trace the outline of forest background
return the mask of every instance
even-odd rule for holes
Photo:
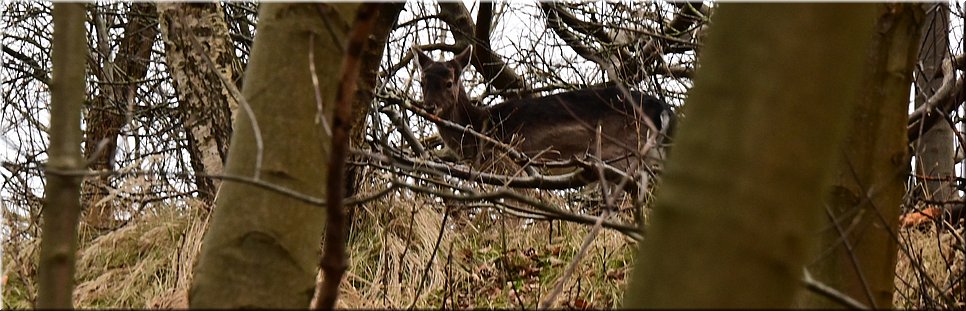
[[[215,271],[203,275],[253,275],[238,305],[320,301],[335,287],[338,307],[541,307],[600,308],[673,305],[827,305],[963,308],[963,228],[952,217],[899,229],[900,213],[962,208],[963,147],[963,3],[836,5],[735,5],[710,3],[620,2],[566,3],[415,2],[362,5],[328,3],[291,5],[238,2],[186,4],[93,2],[58,15],[57,3],[5,2],[3,13],[2,129],[3,307],[27,308],[64,298],[77,307],[188,307],[189,291],[205,291],[196,271],[205,235],[244,235],[233,229],[279,232],[302,274],[288,275],[268,266],[285,261],[253,256],[236,271]],[[463,78],[470,96],[481,105],[618,82],[666,101],[682,122],[668,166],[632,172],[644,177],[645,200],[639,204],[597,185],[562,190],[509,188],[520,176],[504,173],[498,181],[479,179],[470,166],[445,156],[434,126],[412,108],[422,100],[418,73],[409,49],[415,45],[441,60],[473,45],[475,58]],[[336,274],[340,256],[320,257],[322,237],[342,236],[346,270],[336,287],[316,286],[317,268]],[[347,222],[333,227],[327,177],[343,165]],[[736,281],[722,274],[747,275],[754,289],[685,299],[662,291],[689,297]],[[345,134],[345,164],[328,163],[341,124],[353,125]],[[43,250],[78,248],[69,265],[44,260]],[[212,212],[227,205],[237,212],[228,226],[212,224]],[[72,50],[55,30],[74,21]],[[348,98],[352,108],[336,123],[337,103]],[[80,73],[73,89],[61,85],[70,69]],[[827,29],[800,17],[836,22]],[[52,196],[52,188],[74,193],[73,197]],[[782,267],[762,273],[753,267]],[[841,8],[852,15],[831,14]]]

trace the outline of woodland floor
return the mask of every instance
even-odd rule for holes
[[[443,204],[423,197],[400,197],[396,195],[363,206],[357,211],[350,239],[350,266],[342,286],[339,308],[404,308],[414,305],[421,308],[534,308],[545,299],[577,252],[591,226],[555,221],[530,222],[513,219],[505,221],[480,221],[493,217],[457,215],[448,218],[446,229],[440,239]],[[81,308],[185,308],[190,266],[198,250],[207,219],[199,213],[158,205],[118,229],[93,236],[88,229],[82,229],[82,244],[79,252],[75,306]],[[901,246],[897,268],[895,306],[901,308],[963,308],[966,294],[963,288],[963,230],[937,230],[937,225],[930,224],[922,228],[901,230],[899,238]],[[619,305],[628,279],[636,242],[620,233],[606,229],[600,231],[556,300],[556,308],[613,308]],[[3,246],[3,308],[32,309],[31,297],[35,297],[39,244],[36,239],[7,239]]]

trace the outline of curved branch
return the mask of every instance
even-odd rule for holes
[[[576,19],[575,17],[557,8],[556,5],[549,2],[542,2],[541,7],[546,15],[546,26],[552,30],[557,35],[580,56],[597,64],[602,67],[609,73],[613,67],[600,53],[591,47],[586,45],[573,33],[564,27],[565,18],[561,17],[568,14],[570,19]],[[587,28],[576,26],[569,24],[573,27],[578,30]],[[610,42],[610,38],[608,37],[605,42]],[[583,23],[577,25],[583,25]]]
[[[959,66],[963,66],[963,55],[946,59],[942,64],[943,82],[939,89],[922,105],[910,114],[907,129],[907,135],[910,142],[917,140],[921,134],[927,131],[938,122],[942,115],[948,115],[959,106],[962,102],[964,83],[964,77],[956,78],[956,66],[954,66],[954,61]],[[941,113],[934,113],[937,111]]]
[[[514,89],[523,91],[528,88],[528,84],[505,63],[500,56],[490,49],[488,43],[484,44],[474,34],[475,27],[469,12],[461,2],[439,2],[439,18],[449,25],[458,45],[463,46],[470,43],[474,48],[472,61],[473,65],[493,87],[499,90]],[[528,97],[528,94],[521,92],[505,93],[507,98],[513,98]]]
[[[668,45],[660,39],[652,36],[640,51],[638,59],[641,63],[633,62],[625,62],[621,71],[632,74],[626,78],[631,81],[637,82],[644,78],[644,76],[639,68],[643,68],[662,58],[661,57],[664,53],[660,47]],[[702,16],[703,11],[706,7],[703,4],[696,9],[690,4],[676,4],[678,10],[668,27],[670,31],[675,31],[673,37],[680,38],[691,33],[685,29],[691,29],[694,24],[702,19],[692,17],[696,15]]]
[[[673,36],[678,36],[682,35],[697,22],[702,20],[707,13],[708,7],[700,1],[694,2],[676,2],[672,3],[679,11],[667,25],[664,32],[668,32]]]
[[[552,2],[541,2],[540,5],[544,12],[554,12],[559,20],[573,28],[580,33],[593,37],[603,43],[607,43],[609,44],[614,42],[614,38],[608,34],[603,24],[586,22],[560,7],[560,4]]]
[[[638,30],[628,29],[624,30],[638,33],[649,37],[647,43],[635,54],[623,46],[615,46],[616,39],[606,32],[605,25],[583,21],[557,4],[544,2],[539,5],[547,17],[547,27],[551,29],[579,55],[599,65],[606,70],[612,81],[621,78],[629,83],[638,82],[646,76],[641,69],[648,66],[659,59],[666,52],[663,48],[669,41],[679,43],[683,42],[679,39],[691,34],[694,23],[700,20],[707,8],[700,4],[696,6],[687,3],[675,4],[678,10],[673,20],[668,24],[667,29],[673,33],[669,35],[653,34]],[[654,73],[670,76],[691,78],[693,70],[682,67],[670,68],[666,66],[659,66]],[[613,46],[612,50],[605,51],[596,49],[583,43],[579,37],[567,28],[572,28],[582,34],[594,38],[604,46]],[[623,75],[614,75],[620,71]]]

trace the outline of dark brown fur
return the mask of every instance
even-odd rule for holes
[[[645,140],[647,127],[642,121],[645,116],[659,129],[666,127],[661,115],[666,114],[669,121],[671,114],[666,105],[656,98],[633,91],[628,92],[632,99],[628,100],[619,87],[611,87],[571,91],[537,98],[509,100],[491,107],[479,107],[472,104],[459,80],[461,72],[468,64],[470,49],[465,50],[450,61],[438,62],[432,60],[421,52],[414,49],[421,70],[424,101],[423,108],[443,119],[474,129],[504,143],[510,144],[523,153],[542,160],[566,160],[574,156],[597,155],[597,130],[601,130],[600,155],[603,160],[623,159],[613,164],[625,169],[630,162],[639,159],[639,151]],[[462,131],[437,124],[440,134],[446,146],[465,159],[488,158],[491,147],[482,147],[478,139]]]

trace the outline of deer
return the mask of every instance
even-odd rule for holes
[[[533,98],[508,99],[501,103],[486,107],[477,106],[472,103],[460,79],[461,75],[471,62],[472,46],[468,47],[448,61],[435,61],[414,46],[412,50],[421,75],[423,102],[416,105],[438,119],[432,119],[445,146],[463,160],[485,160],[494,156],[493,144],[464,130],[443,123],[453,123],[483,134],[495,141],[512,146],[535,163],[562,162],[575,158],[599,157],[601,161],[621,170],[626,170],[646,156],[652,160],[663,160],[663,148],[650,148],[644,155],[640,152],[649,131],[657,130],[659,146],[667,143],[674,118],[668,105],[655,97],[618,86],[584,89]]]

